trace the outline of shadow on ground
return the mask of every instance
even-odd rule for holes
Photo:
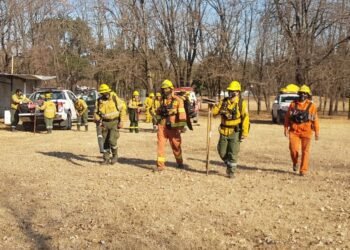
[[[131,165],[148,170],[153,171],[156,167],[156,161],[154,160],[147,160],[135,158],[120,157],[118,160],[119,165],[120,164],[126,164]],[[184,163],[185,168],[180,170],[177,166],[176,162],[167,162],[166,164],[166,168],[168,167],[177,169],[180,171],[186,171],[195,173],[206,174],[206,170],[199,170],[192,168],[188,165]],[[210,170],[208,174],[216,174],[221,175],[218,171],[214,170]]]
[[[62,152],[55,151],[51,152],[36,152],[47,156],[48,156],[66,160],[71,163],[78,166],[84,166],[74,161],[80,161],[92,163],[100,163],[100,161],[92,160],[88,159],[89,156],[85,155],[77,155],[70,152]]]
[[[35,213],[36,209],[40,204],[31,201],[30,206],[26,205],[27,206],[19,205],[13,197],[17,196],[10,192],[12,191],[4,193],[1,197],[0,202],[3,208],[7,209],[12,215],[15,220],[16,220],[17,226],[22,233],[27,237],[28,241],[35,245],[33,249],[52,249],[50,242],[53,236],[44,233],[40,233],[35,227],[35,225],[32,220],[36,216]],[[12,187],[16,186],[15,190],[18,191],[19,186],[16,187],[17,180],[6,180],[7,184]],[[28,192],[27,188],[21,192],[22,193]],[[23,203],[23,201],[20,202]]]
[[[251,171],[257,171],[268,172],[284,174],[293,174],[289,171],[279,169],[275,169],[252,166],[243,165],[239,165],[238,164],[237,169]],[[208,163],[210,163],[210,165],[214,165],[222,167],[226,167],[225,166],[222,161],[216,161],[212,160]],[[204,163],[207,161],[203,160],[194,158],[187,158],[190,160],[199,161]]]

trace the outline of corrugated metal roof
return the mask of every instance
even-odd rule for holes
[[[56,76],[45,76],[41,75],[23,74],[16,74],[0,73],[0,76],[7,77],[13,77],[20,78],[26,80],[43,80],[41,81],[51,80],[56,78]]]

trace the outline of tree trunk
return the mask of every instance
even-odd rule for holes
[[[331,116],[333,115],[333,111],[334,97],[332,96],[330,97],[329,106],[328,115]]]

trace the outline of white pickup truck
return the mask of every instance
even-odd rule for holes
[[[294,93],[285,93],[277,95],[273,104],[271,114],[272,112],[272,119],[273,123],[277,123],[280,124],[284,123],[284,119],[285,115],[288,110],[290,103],[295,100],[299,98],[298,94]]]
[[[54,119],[54,124],[57,124],[64,129],[70,130],[72,126],[72,122],[77,120],[77,114],[76,110],[74,106],[74,99],[77,98],[74,93],[69,90],[49,89],[42,89],[36,92],[35,92],[28,97],[34,103],[26,103],[20,104],[19,111],[19,116],[25,130],[32,130],[34,125],[34,121],[36,118],[36,124],[43,124],[44,122],[43,111],[36,111],[36,107],[42,104],[46,93],[52,93],[52,100],[56,105],[56,116]]]

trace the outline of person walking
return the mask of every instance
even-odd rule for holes
[[[183,100],[174,94],[174,88],[173,83],[169,80],[163,80],[161,87],[162,95],[162,99],[159,107],[156,112],[158,121],[157,144],[157,166],[155,171],[160,171],[164,170],[165,166],[165,145],[167,140],[169,140],[174,155],[177,163],[177,168],[184,168],[183,161],[182,151],[181,146],[181,130],[186,124],[186,115]]]
[[[158,128],[157,115],[156,113],[161,104],[161,100],[162,98],[161,93],[157,92],[156,95],[155,100],[154,100],[151,108],[150,111],[152,117],[153,131],[153,132],[157,132]]]
[[[85,126],[85,131],[88,131],[88,107],[85,101],[79,97],[75,99],[74,104],[75,107],[77,112],[77,130],[80,131],[80,128],[82,125]]]
[[[97,99],[96,106],[94,116],[95,121],[102,130],[103,146],[103,160],[102,164],[104,165],[117,163],[118,159],[118,150],[117,141],[119,137],[119,129],[123,127],[123,121],[126,112],[122,100],[115,95],[112,95],[110,87],[106,84],[101,84],[99,88],[99,92],[101,96]],[[110,157],[112,153],[112,158]]]
[[[234,178],[234,174],[237,167],[238,157],[241,141],[249,136],[249,121],[248,106],[245,100],[243,100],[240,94],[241,92],[241,84],[237,81],[232,81],[227,88],[228,96],[222,100],[218,104],[213,107],[213,113],[214,117],[220,115],[221,121],[219,128],[220,138],[217,147],[219,155],[226,165],[226,173],[229,178]]]
[[[146,119],[145,120],[146,123],[151,123],[152,121],[152,117],[151,112],[150,112],[154,102],[154,94],[152,91],[147,98],[146,98],[144,102],[145,110]]]
[[[139,115],[142,105],[140,101],[139,92],[134,90],[132,98],[129,100],[128,104],[128,108],[130,124],[129,130],[132,134],[132,132],[139,133],[138,120],[139,122]]]
[[[31,103],[31,100],[24,95],[21,89],[17,89],[11,98],[11,107],[10,111],[11,115],[11,127],[12,131],[16,131],[18,123],[19,123],[19,117],[20,105],[23,103]]]
[[[319,123],[316,105],[311,101],[312,94],[310,88],[306,85],[302,85],[298,91],[299,99],[291,103],[285,117],[284,130],[284,135],[289,138],[289,145],[290,153],[293,164],[293,171],[299,171],[300,176],[304,176],[307,172],[309,168],[309,152],[311,144],[311,141],[313,130],[315,134],[315,140],[319,140]],[[299,163],[299,154],[300,144],[301,146],[301,158]]]
[[[44,112],[44,120],[48,134],[50,134],[52,133],[53,125],[53,121],[56,115],[56,104],[51,100],[52,98],[52,93],[46,93],[45,96],[45,100],[41,106],[39,106],[39,110],[43,110]]]

